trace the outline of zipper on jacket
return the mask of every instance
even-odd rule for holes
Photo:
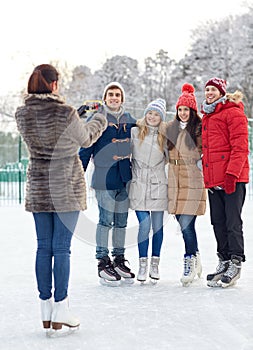
[[[151,148],[150,149],[148,162],[147,167],[148,171],[150,168],[150,162],[152,150],[153,150],[154,138],[156,134],[153,133],[152,136]],[[146,196],[147,190],[145,193],[145,198],[144,202],[145,208],[146,206],[147,194]],[[149,177],[147,180],[147,183],[149,183],[150,174],[149,170],[147,173]],[[151,183],[150,185],[150,192],[151,190]],[[150,194],[151,196],[151,191]]]

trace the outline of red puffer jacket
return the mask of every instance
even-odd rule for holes
[[[203,167],[204,181],[206,189],[216,186],[224,186],[224,177],[226,173],[236,176],[238,182],[249,183],[249,165],[248,156],[249,152],[248,143],[248,121],[246,116],[244,113],[244,107],[241,101],[242,94],[238,91],[233,94],[227,94],[225,103],[218,103],[213,113],[207,114],[204,113],[202,121],[202,137]]]

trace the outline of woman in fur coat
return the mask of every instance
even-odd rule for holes
[[[202,105],[203,118],[202,125],[203,151],[203,169],[205,186],[209,189],[208,193],[210,206],[211,221],[217,243],[217,254],[219,259],[219,263],[214,273],[207,275],[207,282],[208,286],[218,286],[227,287],[234,284],[240,278],[241,264],[245,260],[243,235],[241,213],[245,198],[246,188],[245,184],[249,182],[249,167],[248,156],[249,152],[248,143],[248,121],[244,111],[244,107],[242,101],[242,93],[238,91],[232,94],[226,92],[226,81],[220,78],[215,77],[206,82],[205,87],[205,99]]]
[[[132,165],[132,179],[129,190],[130,208],[135,210],[136,215],[139,222],[138,243],[139,257],[139,270],[137,280],[143,283],[147,279],[148,269],[148,258],[149,236],[151,225],[153,230],[151,256],[149,275],[153,283],[160,278],[158,266],[160,259],[160,254],[163,238],[163,221],[164,211],[167,210],[167,180],[165,170],[166,155],[165,154],[165,147],[166,143],[165,132],[166,102],[162,99],[158,99],[151,102],[144,111],[144,117],[137,121],[137,126],[131,129]]]
[[[182,233],[185,247],[184,262],[184,269],[181,281],[183,286],[189,285],[193,280],[196,275],[201,276],[202,269],[195,226],[196,217],[204,214],[206,207],[206,192],[204,185],[202,172],[197,165],[201,157],[202,150],[201,133],[201,119],[197,112],[197,104],[194,92],[194,87],[190,84],[185,83],[182,87],[182,94],[179,98],[176,104],[176,116],[174,120],[168,124],[167,131],[169,158],[168,193],[169,207],[169,213],[174,214],[180,226]]]
[[[107,122],[104,116],[98,114],[88,123],[83,123],[75,109],[64,103],[63,99],[58,95],[58,72],[54,67],[48,64],[42,64],[35,68],[28,81],[28,93],[25,97],[24,105],[17,108],[15,116],[18,129],[27,146],[29,153],[29,165],[27,175],[26,195],[25,206],[26,210],[33,213],[37,236],[36,275],[39,294],[41,302],[41,315],[44,328],[49,331],[52,325],[53,330],[61,329],[63,324],[69,327],[75,327],[79,326],[79,320],[71,314],[68,308],[68,289],[70,266],[70,249],[72,236],[77,222],[79,211],[86,209],[86,194],[84,172],[78,154],[79,146],[88,147],[98,139],[107,126]],[[52,296],[52,285],[54,281],[54,293]]]

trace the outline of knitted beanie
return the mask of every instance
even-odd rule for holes
[[[106,88],[105,86],[104,91],[102,96],[102,100],[105,101],[107,91],[112,88],[117,88],[121,90],[122,96],[122,103],[126,102],[125,101],[125,93],[124,89],[121,84],[115,81],[112,82],[106,85]]]
[[[150,102],[144,111],[144,117],[150,111],[155,111],[159,113],[162,121],[165,121],[166,117],[166,101],[164,99],[160,98],[159,98],[155,100],[151,102]]]
[[[213,86],[217,88],[223,96],[226,94],[226,80],[224,80],[220,78],[215,77],[213,78],[212,78],[208,81],[206,82],[205,87],[209,86]]]
[[[197,103],[196,98],[194,94],[195,89],[194,89],[193,85],[186,83],[182,86],[182,94],[179,98],[176,104],[176,108],[177,110],[179,106],[185,106],[197,111]]]

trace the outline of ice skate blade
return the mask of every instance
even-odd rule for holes
[[[156,285],[158,281],[158,279],[150,278],[150,282],[152,285]]]
[[[112,281],[104,279],[105,278],[99,278],[99,283],[104,286],[112,287],[116,287],[120,286],[121,282],[121,280]]]
[[[181,282],[183,287],[189,287],[192,283],[193,282]]]
[[[221,282],[221,287],[224,288],[228,288],[228,287],[236,285],[236,281],[232,281],[234,282],[226,283]]]
[[[134,278],[123,278],[122,280],[121,278],[121,283],[124,284],[125,284],[129,285],[134,284],[135,280],[134,282]]]
[[[139,281],[141,286],[144,286],[146,281],[141,281],[137,280]]]
[[[46,336],[50,338],[52,338],[63,337],[68,336],[78,331],[79,330],[79,326],[75,327],[64,327],[61,329],[57,330],[51,329],[46,331]]]
[[[195,275],[192,279],[181,278],[180,281],[181,282],[183,287],[188,287],[193,283]]]
[[[207,281],[207,286],[213,288],[219,288],[223,285],[221,285],[221,281],[219,280],[217,281]]]

